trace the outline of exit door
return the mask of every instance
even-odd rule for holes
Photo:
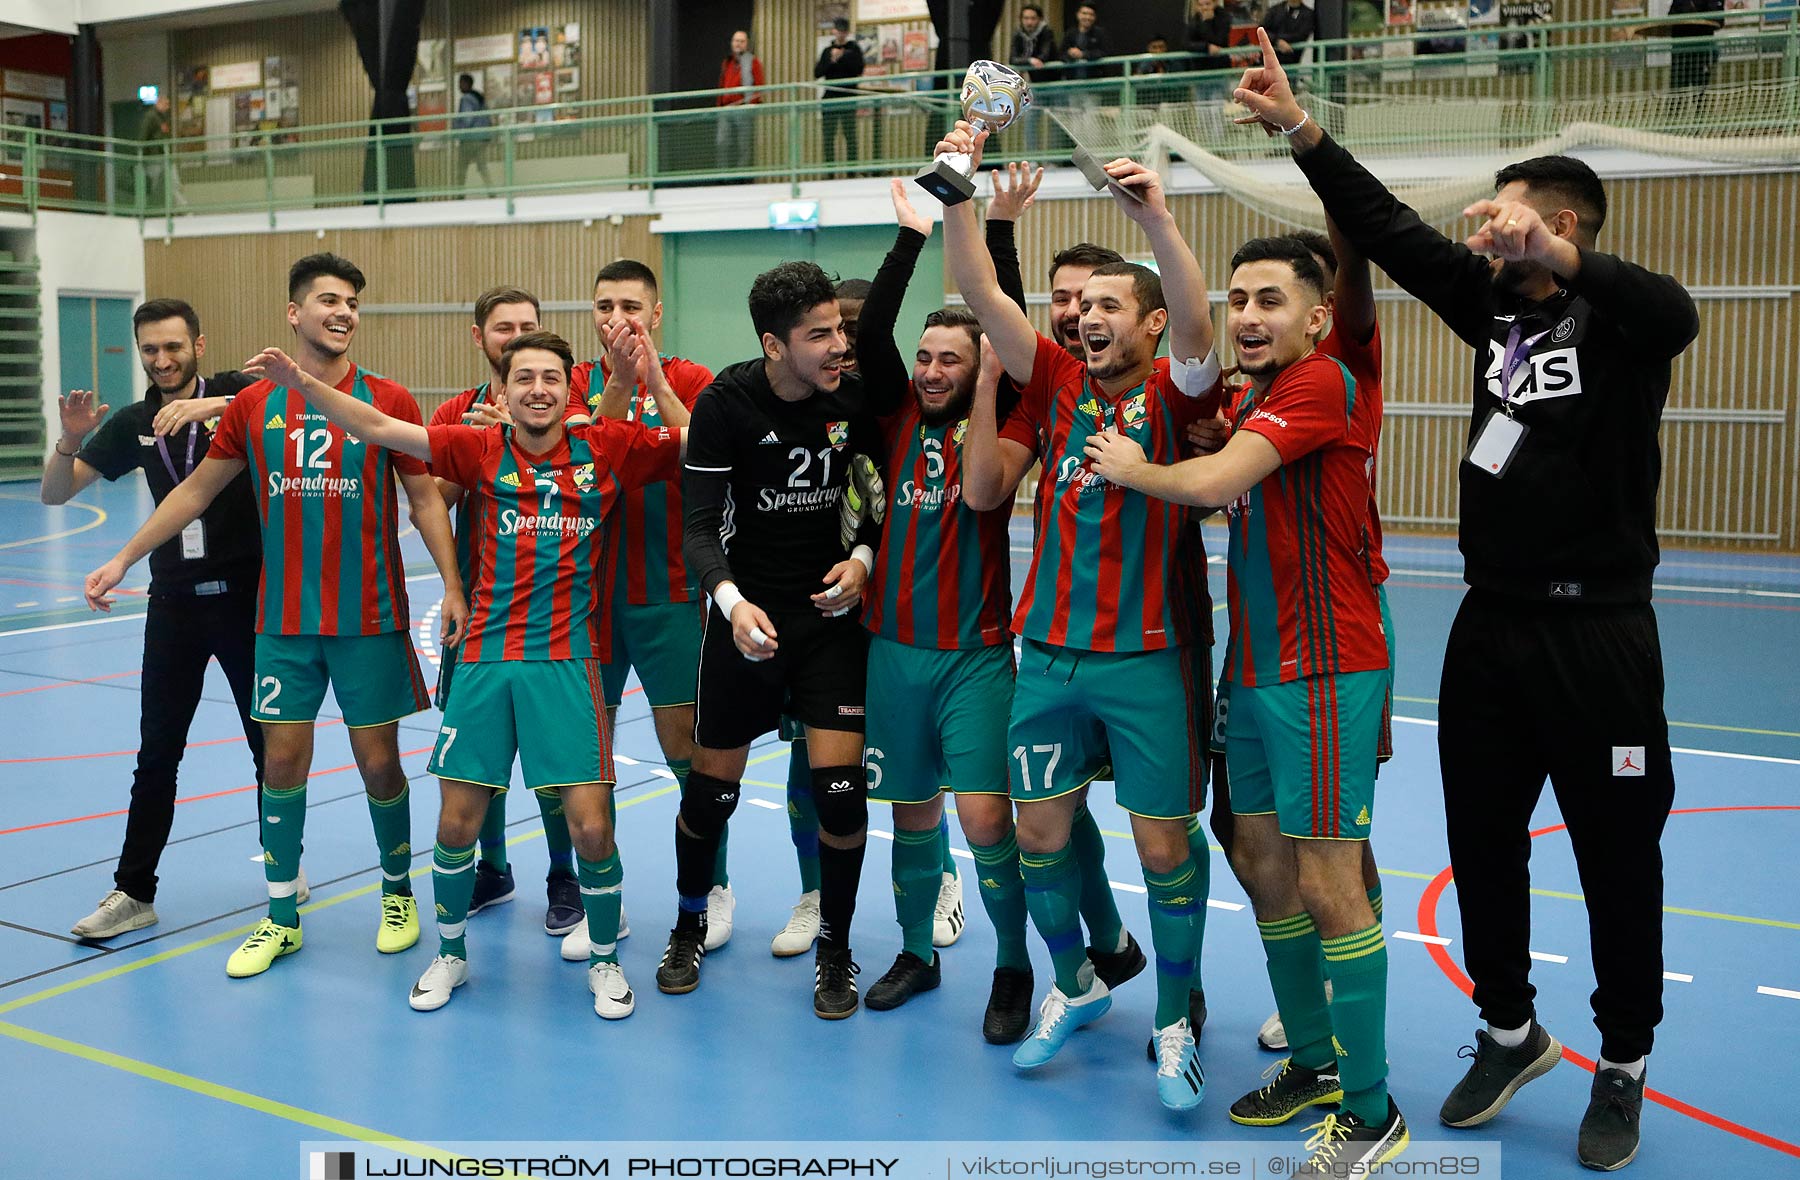
[[[97,391],[100,401],[113,407],[115,411],[135,400],[138,393],[134,359],[135,343],[131,323],[133,302],[131,298],[64,294],[59,297],[59,392],[80,389]]]

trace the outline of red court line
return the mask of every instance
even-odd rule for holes
[[[135,748],[126,750],[16,759],[0,759],[0,765],[16,765],[72,761],[135,755],[139,751]],[[189,743],[183,749],[192,749],[246,741],[243,735],[232,737]],[[316,722],[315,728],[328,728],[344,724],[340,718]]]
[[[1664,1093],[1646,1087],[1643,1094],[1647,1099],[1702,1123],[1778,1152],[1800,1158],[1800,1146],[1735,1122]],[[1420,933],[1430,937],[1439,937],[1437,914],[1442,895],[1453,879],[1453,869],[1447,866],[1429,883],[1420,901],[1417,918]],[[1472,997],[1473,983],[1442,945],[1428,944],[1429,955],[1444,974],[1464,994]],[[1671,810],[1671,816],[1727,812],[1800,811],[1800,805],[1745,805]],[[1596,1070],[1595,1062],[1564,1047],[1563,1057],[1590,1073]],[[1566,824],[1557,824],[1530,832],[1532,839],[1565,830]]]
[[[29,688],[0,692],[0,698],[31,694],[70,686],[92,684],[115,679],[140,675],[142,670],[132,670],[79,680],[62,680]]]
[[[127,814],[128,809],[119,809],[85,816],[74,817],[0,830],[0,836],[45,829]],[[256,789],[256,783],[201,795],[183,797],[175,800],[176,804],[182,804],[225,797]],[[355,762],[346,765],[309,772],[309,779],[322,777],[355,768]],[[429,746],[402,752],[401,756],[411,756],[429,751],[434,747]]]

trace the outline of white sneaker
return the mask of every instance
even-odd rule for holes
[[[965,925],[962,879],[959,872],[943,873],[934,914],[933,946],[937,948],[949,947],[959,939]]]
[[[736,902],[735,896],[728,885],[712,887],[707,896],[707,931],[704,941],[704,947],[707,952],[716,951],[730,941],[733,930],[733,918]]]
[[[97,941],[109,939],[121,934],[149,927],[159,921],[151,903],[137,901],[121,890],[113,889],[99,902],[96,909],[71,928],[71,933],[84,940]]]
[[[776,957],[792,957],[804,954],[811,950],[820,930],[820,903],[819,894],[816,890],[802,894],[793,908],[789,923],[772,939],[771,950]]]
[[[617,1020],[630,1016],[635,1009],[635,998],[620,965],[615,962],[601,962],[591,965],[588,971],[588,985],[595,998],[594,1007],[596,1014],[604,1019]]]
[[[453,990],[467,982],[468,966],[466,960],[448,955],[440,955],[435,958],[412,988],[409,998],[410,1005],[414,1010],[428,1011],[440,1008],[449,1002]]]
[[[1258,1043],[1264,1050],[1284,1052],[1289,1049],[1288,1038],[1279,1011],[1269,1016],[1260,1029],[1258,1035]],[[1327,1002],[1332,998],[1332,984],[1328,979],[1324,984]]]
[[[622,899],[621,899],[619,927],[616,937],[619,941],[628,937],[631,933],[628,920]]]
[[[590,956],[591,944],[589,940],[585,921],[582,921],[562,939],[560,949],[561,958],[566,961],[587,961]],[[630,931],[626,914],[621,903],[620,925],[615,939],[622,940],[630,935]]]
[[[295,897],[296,906],[306,905],[310,897],[310,890],[304,868],[300,867],[297,874],[297,891]]]

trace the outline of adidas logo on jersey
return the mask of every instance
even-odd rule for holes
[[[781,440],[776,432],[772,430],[760,440],[760,445],[780,445]]]
[[[500,476],[498,482],[505,486],[516,488],[520,486],[520,476],[515,472],[509,472]]]
[[[265,430],[286,430],[286,425],[281,413],[277,413],[265,423]]]
[[[1368,826],[1371,821],[1370,813],[1366,805],[1361,808],[1358,814],[1355,821],[1358,826]]]
[[[1336,1036],[1334,1035],[1331,1042],[1336,1056],[1341,1057],[1349,1057],[1347,1050],[1341,1044]]]

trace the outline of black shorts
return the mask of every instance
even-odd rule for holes
[[[768,661],[750,661],[736,647],[729,622],[714,607],[707,610],[698,675],[695,742],[704,748],[720,750],[740,748],[777,729],[784,714],[815,728],[863,733],[864,729],[868,637],[855,614],[829,619],[816,611],[768,612],[777,632],[778,650]]]

